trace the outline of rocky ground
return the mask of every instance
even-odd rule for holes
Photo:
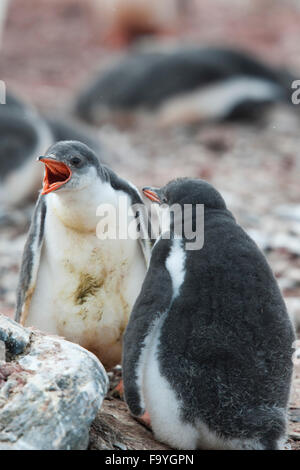
[[[94,355],[77,345],[55,336],[48,336],[35,329],[25,329],[5,316],[0,314],[0,450],[75,450],[85,450],[89,443],[90,427],[97,413],[108,390],[109,381],[104,368]]]
[[[110,164],[114,169],[140,186],[147,184],[160,185],[175,177],[184,175],[202,177],[213,183],[223,194],[229,207],[242,225],[263,249],[275,273],[291,312],[300,323],[300,147],[299,124],[300,109],[277,107],[257,124],[220,124],[189,128],[158,129],[154,126],[138,123],[134,128],[120,130],[109,124],[98,131],[100,137],[117,152]],[[104,64],[114,52],[105,50],[101,44],[101,32],[90,23],[89,11],[82,6],[84,2],[70,0],[46,2],[28,1],[15,0],[9,17],[0,67],[0,78],[6,80],[9,85],[43,110],[54,109],[63,110],[68,107],[72,97],[93,70]],[[263,58],[274,63],[284,63],[300,73],[300,59],[298,35],[300,12],[296,2],[273,1],[271,11],[269,2],[250,2],[251,6],[236,9],[232,12],[225,1],[211,2],[207,0],[199,4],[197,29],[193,21],[188,22],[189,36],[201,43],[235,43],[237,36],[239,45],[256,52]],[[8,217],[0,214],[0,312],[13,316],[18,269],[31,209],[24,210],[11,213]],[[152,438],[150,433],[130,418],[125,406],[120,400],[107,399],[92,428],[90,448],[154,448]],[[297,361],[290,415],[291,449],[300,449],[300,365]],[[109,427],[107,441],[99,439],[99,430]],[[121,440],[124,431],[130,438]],[[110,432],[116,426],[115,435]],[[186,36],[186,30],[179,33]],[[211,19],[215,14],[215,24]]]

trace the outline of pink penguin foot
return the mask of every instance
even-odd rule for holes
[[[147,411],[140,417],[138,417],[135,419],[147,428],[151,430],[151,421],[149,413]]]
[[[121,379],[117,386],[113,389],[111,393],[113,397],[122,399],[123,401],[124,393],[124,387],[123,380]]]

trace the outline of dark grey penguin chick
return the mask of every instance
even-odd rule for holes
[[[45,164],[45,172],[43,189],[36,206],[24,251],[19,281],[17,305],[15,319],[24,325],[36,327],[51,334],[57,334],[81,345],[96,354],[103,364],[108,369],[121,362],[122,338],[132,307],[141,287],[146,272],[150,251],[149,240],[143,238],[144,214],[131,215],[128,210],[134,203],[144,207],[138,191],[132,184],[118,176],[106,166],[100,164],[98,157],[92,150],[82,143],[73,141],[55,143],[40,160]],[[121,213],[131,224],[140,225],[137,238],[121,237],[117,229]],[[106,218],[106,224],[100,225],[99,208],[103,207],[106,213],[108,205],[112,210]],[[106,236],[106,226],[109,232],[116,235]]]
[[[159,238],[152,251],[150,265],[140,294],[134,306],[124,338],[123,359],[123,376],[126,400],[132,413],[140,417],[147,409],[156,438],[179,449],[280,449],[285,439],[287,411],[293,367],[292,360],[294,331],[277,283],[265,258],[256,245],[236,222],[219,193],[209,183],[196,179],[178,179],[159,189],[145,188],[144,193],[153,200],[171,205],[204,204],[204,244],[201,250],[187,250],[186,236],[175,238],[174,225],[170,225],[170,239]],[[197,222],[193,213],[194,227]]]

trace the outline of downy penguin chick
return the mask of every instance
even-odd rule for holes
[[[64,141],[52,145],[45,156],[38,159],[45,164],[45,173],[43,190],[37,202],[23,256],[17,298],[16,320],[27,326],[34,326],[49,333],[63,336],[68,340],[78,343],[95,354],[107,369],[121,362],[122,338],[132,307],[141,287],[146,271],[147,262],[150,252],[149,240],[140,238],[134,239],[129,238],[101,239],[96,235],[96,228],[100,220],[96,214],[97,208],[104,204],[111,204],[119,217],[119,201],[122,196],[126,209],[133,204],[141,204],[142,200],[137,189],[130,183],[120,178],[111,170],[100,163],[95,153],[88,146],[76,141]],[[118,217],[109,216],[107,220],[109,232],[118,234]],[[132,216],[133,223],[141,223],[141,219]]]
[[[159,189],[145,188],[144,193],[153,201],[166,203],[170,208],[177,203],[183,210],[184,204],[191,204],[193,226],[197,228],[196,204],[204,204],[204,243],[202,249],[195,250],[187,249],[187,234],[178,232],[184,219],[174,219],[170,226],[169,240],[166,232],[158,239],[152,251],[150,265],[140,294],[135,304],[124,336],[123,363],[123,376],[126,401],[132,414],[141,417],[147,409],[157,439],[179,449],[280,449],[285,439],[287,411],[293,366],[292,361],[294,331],[277,283],[265,258],[256,245],[236,222],[219,193],[209,183],[196,179],[178,179]]]

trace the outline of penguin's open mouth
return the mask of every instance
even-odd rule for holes
[[[45,173],[44,177],[42,195],[47,194],[58,189],[69,181],[72,175],[72,173],[70,169],[67,165],[62,162],[57,161],[53,159],[43,157],[38,159],[45,164]]]
[[[161,203],[161,200],[157,193],[151,188],[145,187],[147,188],[143,188],[143,192],[150,200],[154,202]]]

